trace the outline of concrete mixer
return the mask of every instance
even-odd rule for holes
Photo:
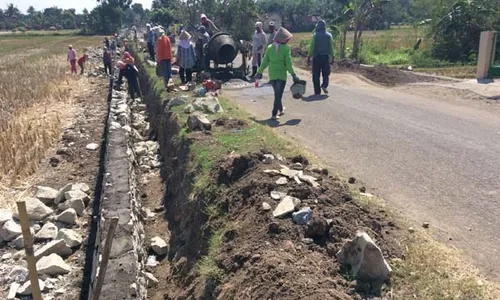
[[[198,61],[198,66],[196,72],[204,71],[209,73],[212,77],[224,79],[235,78],[246,79],[246,77],[249,73],[249,67],[247,64],[247,59],[250,49],[241,41],[237,41],[230,33],[220,32],[211,37],[208,43],[203,46],[199,43],[197,43]],[[238,58],[238,54],[241,54],[241,60]],[[240,63],[242,64],[239,66],[234,66]]]

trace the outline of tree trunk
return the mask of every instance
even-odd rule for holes
[[[360,29],[356,28],[354,35],[353,47],[353,51],[352,58],[359,61],[360,57],[361,39],[363,31],[363,29],[362,27],[358,28]]]
[[[343,29],[342,36],[340,42],[340,57],[341,59],[345,59],[346,57],[346,45],[347,31],[347,27],[344,27]]]

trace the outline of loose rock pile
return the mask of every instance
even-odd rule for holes
[[[203,95],[205,96],[195,97],[190,101],[188,96],[176,97],[168,100],[167,106],[170,108],[172,107],[184,105],[184,112],[189,114],[187,121],[187,126],[190,131],[211,131],[212,127],[212,123],[205,114],[215,114],[224,111],[216,96],[208,95]]]
[[[370,237],[366,232],[358,232],[353,240],[347,241],[337,255],[339,262],[351,268],[353,274],[357,279],[370,282],[376,282],[381,284],[389,279],[391,269],[385,259],[381,250]],[[271,200],[279,201],[272,212],[273,218],[287,218],[291,216],[294,223],[304,227],[305,239],[302,241],[307,244],[312,243],[317,239],[322,239],[327,235],[332,224],[333,220],[324,218],[315,214],[313,209],[307,205],[302,205],[301,199],[288,195],[284,192],[277,190],[272,190],[269,196]],[[314,166],[304,168],[303,164],[299,162],[295,162],[290,167],[282,163],[279,170],[275,169],[267,169],[263,172],[269,176],[280,176],[276,181],[276,187],[285,186],[292,182],[298,185],[306,184],[316,189],[320,187],[319,179],[312,175],[305,174],[306,172],[319,174],[328,172]],[[271,154],[264,154],[261,162],[265,164],[272,164],[277,159]],[[272,201],[262,203],[262,211],[269,211],[273,209]],[[279,227],[276,222],[269,224],[269,232],[279,233]]]
[[[64,294],[65,279],[64,275],[70,273],[74,270],[69,262],[70,258],[83,242],[83,238],[77,229],[86,224],[78,219],[83,215],[91,200],[89,196],[90,188],[86,183],[77,183],[75,184],[68,184],[59,190],[43,186],[38,186],[34,197],[25,197],[25,201],[31,230],[35,245],[35,251],[34,255],[37,261],[37,269],[39,276],[39,283],[44,299],[58,299],[59,295]],[[24,250],[24,242],[19,221],[18,211],[12,212],[5,210],[0,210],[0,241],[2,257],[0,265],[0,281],[3,286],[9,286],[8,299],[31,295],[31,284],[28,279],[28,273]]]

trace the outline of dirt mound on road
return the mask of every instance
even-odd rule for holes
[[[417,74],[411,72],[385,66],[382,65],[372,66],[361,65],[353,60],[343,59],[334,62],[332,66],[332,73],[353,73],[361,75],[365,77],[371,81],[384,86],[390,87],[412,83],[438,81],[438,79],[434,77]],[[300,59],[295,62],[301,69],[311,70],[311,66],[307,66],[307,54],[297,46],[292,49],[292,56]]]
[[[372,67],[359,65],[353,61],[347,60],[341,60],[334,63],[332,70],[337,73],[348,72],[353,72],[364,76],[374,82],[386,86],[393,86],[419,82],[437,81],[436,78],[428,76],[416,74],[411,72],[385,66],[374,66]]]
[[[293,160],[281,161],[275,160],[270,164],[261,163],[265,158],[261,153],[244,156],[228,157],[218,163],[218,172],[214,173],[214,181],[227,186],[218,197],[219,201],[226,210],[228,220],[219,253],[216,257],[216,264],[224,273],[223,279],[215,290],[217,299],[351,299],[355,292],[352,284],[345,274],[340,272],[340,267],[335,257],[345,239],[352,238],[358,229],[363,229],[375,238],[387,257],[400,257],[401,253],[394,242],[397,234],[397,229],[392,222],[387,222],[387,217],[384,211],[369,211],[353,202],[346,186],[337,178],[304,170],[304,174],[313,175],[321,186],[314,188],[306,183],[298,184],[292,179],[285,185],[277,185],[276,180],[282,176],[270,176],[265,170],[280,170],[284,164],[292,168]],[[271,199],[270,192],[277,192],[301,199],[301,207],[310,207],[313,212],[313,219],[306,225],[297,225],[290,216],[283,218],[274,218],[272,211],[280,201]],[[265,208],[263,203],[269,204],[271,208]]]

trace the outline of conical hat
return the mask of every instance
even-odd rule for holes
[[[286,41],[290,40],[293,36],[288,30],[283,27],[281,27],[277,32],[274,38],[275,41],[281,43],[288,42]]]
[[[191,39],[191,35],[185,30],[184,30],[180,33],[179,38],[179,40],[189,40]]]

